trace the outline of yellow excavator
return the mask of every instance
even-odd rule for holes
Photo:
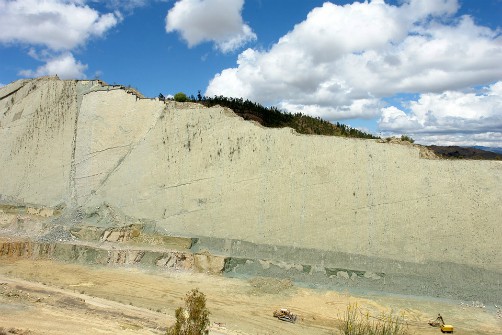
[[[438,316],[435,321],[430,321],[429,324],[430,325],[434,327],[439,327],[442,333],[453,333],[453,327],[454,326],[445,324],[445,323],[441,315],[439,313]]]

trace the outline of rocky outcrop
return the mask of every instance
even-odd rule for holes
[[[111,247],[110,245],[101,246],[97,245],[76,244],[70,243],[43,243],[24,240],[5,241],[0,240],[0,258],[13,260],[20,259],[50,259],[62,261],[89,264],[128,266],[156,267],[171,271],[199,272],[204,273],[219,274],[224,270],[225,258],[206,253],[202,254],[194,254],[188,250],[182,251],[162,250],[140,249]]]
[[[322,268],[355,269],[363,273],[402,273],[400,269],[422,269],[413,275],[425,282],[439,276],[438,288],[451,282],[463,283],[462,268],[483,277],[487,294],[502,299],[501,293],[490,288],[502,267],[502,251],[500,246],[502,207],[502,161],[455,161],[432,159],[433,155],[415,146],[333,137],[299,135],[290,129],[267,129],[238,117],[229,110],[217,107],[205,108],[196,104],[181,104],[141,98],[124,90],[94,81],[60,81],[54,77],[15,82],[0,89],[0,201],[73,211],[80,208],[89,213],[104,203],[158,233],[199,239],[207,242],[205,247],[226,256],[240,257],[241,247],[247,244],[256,246],[242,258],[256,260],[273,260]],[[455,266],[455,276],[434,273],[434,266],[447,269],[449,263]],[[273,248],[286,254],[302,256],[302,262],[285,260]],[[346,277],[355,272],[341,270],[330,277]],[[122,235],[112,228],[110,236]]]

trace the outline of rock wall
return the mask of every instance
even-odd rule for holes
[[[502,236],[501,226],[497,224],[502,214],[502,162],[423,160],[417,148],[379,143],[375,141],[316,136],[297,135],[289,129],[267,129],[243,120],[224,109],[177,109],[168,107],[151,130],[123,160],[121,164],[92,197],[94,205],[106,201],[133,217],[154,219],[160,227],[171,233],[192,236],[205,236],[243,240],[256,243],[328,250],[421,263],[427,261],[448,261],[495,269],[502,268],[499,241],[489,236]]]
[[[502,161],[458,161],[421,159],[417,147],[346,138],[300,135],[289,129],[268,129],[242,119],[223,107],[205,108],[198,105],[142,99],[123,90],[93,81],[61,81],[55,78],[16,82],[0,89],[0,200],[73,208],[81,206],[91,208],[106,203],[131,217],[150,220],[158,231],[181,236],[207,238],[222,241],[221,252],[230,252],[224,241],[242,241],[255,245],[314,250],[320,254],[340,253],[362,259],[377,259],[397,267],[400,263],[413,264],[451,263],[499,273],[502,266],[500,239],[502,235]],[[259,257],[274,258],[274,251]],[[365,261],[359,261],[355,268],[365,267]]]
[[[19,81],[0,89],[0,169],[2,176],[0,180],[0,193],[3,198],[13,197],[18,200],[54,205],[58,202],[69,202],[69,192],[72,163],[72,147],[78,107],[77,94],[74,83],[54,80],[35,80],[31,81]]]

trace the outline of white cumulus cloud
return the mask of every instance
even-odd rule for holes
[[[481,141],[486,146],[491,146],[498,141],[502,141],[502,80],[483,88],[478,92],[469,92],[447,91],[440,93],[428,93],[420,95],[418,99],[408,103],[406,111],[393,107],[383,108],[378,128],[385,132],[403,133],[410,134],[422,143],[432,143],[439,140],[443,143],[462,145],[472,145]]]
[[[48,58],[44,65],[39,67],[35,70],[24,70],[20,71],[19,75],[26,77],[36,77],[50,75],[56,75],[62,79],[81,79],[85,78],[85,70],[87,69],[87,65],[85,65],[76,60],[73,55],[69,52],[65,52],[57,56],[52,57]]]
[[[502,78],[502,39],[499,32],[478,25],[468,16],[455,16],[459,8],[458,0],[404,0],[400,6],[389,5],[382,0],[350,3],[343,6],[328,2],[310,12],[306,19],[281,38],[268,50],[247,49],[238,56],[237,66],[223,70],[209,82],[205,95],[223,95],[247,98],[269,105],[278,105],[292,112],[301,111],[330,120],[357,118],[372,118],[379,115],[384,104],[382,99],[402,93],[440,93],[446,91],[464,90],[472,86],[486,85]]]
[[[86,44],[90,39],[102,37],[121,20],[121,16],[118,12],[102,14],[87,5],[85,0],[0,0],[0,43],[7,45],[19,44],[32,46],[28,54],[32,57],[46,63],[35,70],[23,70],[18,74],[29,77],[58,74],[61,78],[70,79],[84,78],[87,66],[76,60],[70,51]]]
[[[107,31],[118,23],[118,19],[113,13],[102,14],[78,1],[48,0],[0,0],[0,43],[20,43],[44,46],[54,50],[69,50],[86,43],[89,38],[102,36]]]
[[[192,47],[203,42],[214,42],[217,49],[225,53],[236,50],[251,41],[256,40],[256,35],[248,25],[244,23],[241,14],[244,2],[244,0],[178,0],[172,9],[168,11],[166,18],[166,32],[172,32],[177,31],[190,47]]]

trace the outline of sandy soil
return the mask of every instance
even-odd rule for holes
[[[163,334],[166,328],[174,322],[174,310],[183,304],[185,293],[194,288],[198,288],[206,294],[208,307],[211,312],[211,334],[224,335],[267,334],[340,334],[336,329],[348,303],[357,303],[360,308],[375,316],[391,311],[404,315],[413,334],[441,334],[439,330],[427,325],[427,320],[434,319],[439,311],[447,321],[456,327],[455,334],[500,334],[502,329],[501,312],[493,306],[477,307],[471,302],[448,301],[427,298],[379,295],[352,295],[345,292],[323,291],[296,287],[289,282],[269,279],[244,280],[188,273],[155,273],[136,268],[88,266],[40,260],[5,260],[0,260],[0,333],[33,334]],[[289,308],[301,318],[296,324],[282,322],[272,318],[272,311],[282,307]]]

